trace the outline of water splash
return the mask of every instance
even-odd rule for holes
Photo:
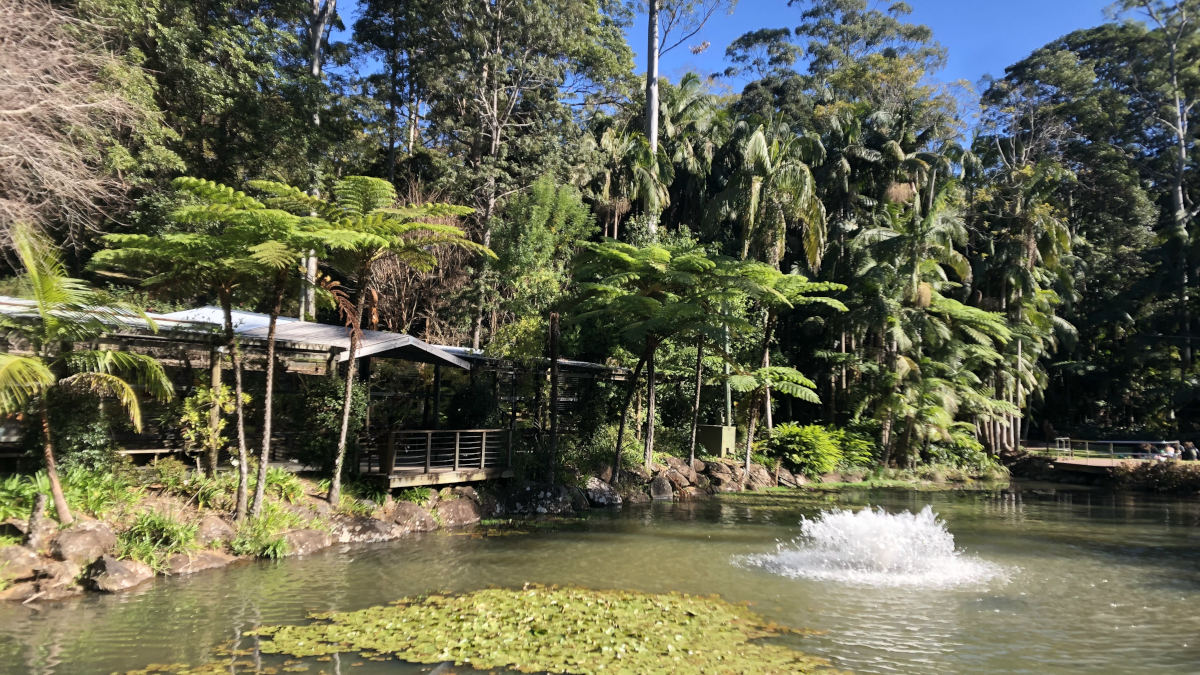
[[[854,585],[880,587],[947,588],[980,583],[1002,576],[1003,570],[998,565],[963,554],[955,548],[954,537],[930,507],[926,506],[916,514],[909,512],[891,514],[878,507],[852,511],[838,509],[825,512],[815,519],[801,519],[801,536],[787,544],[781,544],[775,553],[744,556],[738,563],[759,568],[787,577],[839,582]]]

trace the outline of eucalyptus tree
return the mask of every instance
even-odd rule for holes
[[[446,249],[459,248],[496,258],[490,249],[468,239],[460,228],[448,223],[473,212],[470,208],[440,203],[398,206],[395,188],[385,180],[363,176],[349,176],[334,184],[331,199],[318,198],[292,187],[258,185],[271,190],[273,204],[297,214],[314,213],[331,232],[326,238],[327,247],[325,261],[354,286],[352,296],[339,298],[339,308],[350,331],[340,429],[328,499],[334,505],[339,504],[356,372],[356,360],[362,337],[362,319],[373,292],[379,265],[385,258],[409,268],[426,271],[435,267]]]
[[[44,462],[58,519],[66,525],[73,521],[57,470],[52,428],[55,414],[48,402],[48,394],[56,390],[84,392],[115,398],[126,411],[134,428],[140,432],[142,423],[138,389],[160,400],[169,400],[174,390],[161,365],[154,358],[97,344],[105,333],[128,328],[130,324],[147,324],[153,329],[155,325],[142,311],[121,303],[112,303],[87,287],[83,281],[68,277],[56,248],[44,237],[25,225],[18,225],[12,230],[14,248],[23,268],[17,279],[21,292],[33,302],[28,313],[6,315],[0,322],[5,333],[28,345],[29,356],[6,353],[0,356],[0,410],[9,415],[21,412],[32,403],[40,420]]]

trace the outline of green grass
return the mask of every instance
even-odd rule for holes
[[[310,524],[300,516],[271,503],[266,503],[262,515],[245,520],[238,528],[237,534],[230,544],[231,550],[237,555],[274,559],[282,557],[288,552],[287,542],[283,535],[286,531]]]
[[[118,557],[136,560],[144,563],[159,571],[164,568],[168,559],[173,555],[186,552],[195,548],[197,525],[184,522],[170,515],[156,512],[144,512],[138,516],[131,527],[117,535],[118,542],[117,553]]]

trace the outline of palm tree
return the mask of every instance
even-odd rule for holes
[[[8,334],[29,345],[30,356],[4,354],[0,359],[0,412],[16,413],[32,402],[36,405],[41,422],[44,460],[57,516],[64,525],[73,522],[57,471],[52,431],[54,411],[49,407],[48,394],[54,390],[89,392],[115,398],[128,413],[131,424],[140,432],[142,424],[137,388],[163,401],[172,397],[172,387],[160,364],[151,357],[108,348],[100,349],[96,343],[105,333],[140,323],[155,326],[143,312],[122,304],[107,304],[82,281],[68,277],[56,250],[50,242],[27,226],[16,226],[13,231],[13,244],[24,269],[18,280],[33,303],[29,314],[6,317],[1,323]]]
[[[814,390],[816,385],[793,367],[767,366],[732,375],[729,379],[730,386],[735,390],[746,394],[747,428],[745,439],[745,476],[749,475],[754,437],[759,407],[769,391],[776,391],[810,403],[819,404],[820,400]]]
[[[344,465],[356,369],[356,360],[362,337],[361,324],[368,299],[374,291],[375,276],[380,262],[385,258],[418,271],[428,271],[437,265],[440,252],[447,247],[462,248],[495,258],[491,250],[466,238],[462,230],[457,227],[435,222],[454,219],[472,212],[470,208],[443,204],[410,205],[397,208],[395,188],[385,180],[362,176],[351,176],[338,181],[333,188],[333,199],[327,200],[311,196],[298,189],[280,185],[271,188],[275,204],[298,214],[314,213],[327,224],[331,235],[325,241],[328,248],[325,258],[327,263],[355,285],[353,296],[340,299],[340,308],[350,330],[350,346],[348,352],[341,426],[328,499],[334,506],[340,502],[342,473]]]
[[[809,161],[819,162],[824,152],[819,140],[812,136],[794,133],[784,124],[773,122],[752,127],[741,121],[735,132],[740,158],[739,166],[725,190],[716,197],[721,207],[717,213],[719,218],[732,221],[739,226],[740,257],[747,260],[752,255],[780,269],[783,260],[789,231],[797,231],[801,234],[804,261],[811,270],[819,270],[827,236],[825,208],[818,196]]]

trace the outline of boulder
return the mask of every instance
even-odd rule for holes
[[[574,512],[570,491],[563,485],[528,484],[507,495],[500,509],[503,514],[526,515],[540,514],[553,515],[571,514]]]
[[[660,474],[652,479],[650,486],[650,495],[653,500],[658,501],[668,501],[674,499],[674,489],[671,483],[665,476]]]
[[[210,514],[201,518],[197,525],[196,541],[202,546],[209,546],[219,542],[227,543],[236,538],[236,532],[230,524],[220,517]]]
[[[126,590],[145,582],[154,576],[153,570],[146,564],[132,560],[119,560],[109,555],[105,555],[91,565],[84,579],[85,585],[94,590],[111,593]]]
[[[797,488],[802,486],[807,483],[806,477],[802,474],[793,474],[788,470],[784,468],[780,468],[778,474],[779,484],[788,487]]]
[[[754,463],[750,464],[750,470],[747,482],[748,489],[755,490],[763,490],[774,486],[775,482],[771,474],[761,465]]]
[[[642,489],[634,489],[624,495],[623,499],[625,504],[642,504],[651,502],[652,499],[649,493]]]
[[[473,501],[463,498],[456,498],[438,502],[436,509],[437,517],[445,527],[460,527],[480,522],[481,516],[478,505]]]
[[[732,470],[729,464],[719,461],[706,464],[705,471],[709,476],[727,476],[732,475]]]
[[[691,485],[691,482],[679,472],[674,469],[669,469],[660,475],[667,479],[675,490],[679,490]]]
[[[116,537],[108,526],[98,521],[87,520],[78,522],[59,531],[50,544],[51,554],[58,559],[84,568],[106,554],[111,553],[118,543]]]
[[[727,493],[734,492],[740,492],[742,488],[740,481],[735,480],[730,474],[713,474],[710,479],[711,487],[714,492],[723,492]]]
[[[576,512],[586,511],[590,508],[590,504],[584,491],[578,487],[572,486],[568,488],[568,495],[571,503],[572,509]]]
[[[613,474],[611,465],[606,465],[599,470],[597,474],[598,479],[605,483],[611,483]]]
[[[22,581],[11,585],[0,591],[0,602],[7,601],[23,602],[35,596],[38,592],[37,583],[33,581]]]
[[[705,492],[696,487],[688,486],[677,491],[675,496],[677,500],[682,502],[689,501],[694,501],[705,496]]]
[[[79,565],[69,562],[50,559],[42,559],[35,571],[35,582],[38,589],[37,598],[44,600],[59,600],[80,594],[82,590],[78,582],[82,569]]]
[[[585,494],[590,505],[602,507],[620,505],[622,501],[621,497],[611,485],[599,478],[595,477],[591,477],[587,480]]]
[[[705,472],[707,467],[706,463],[702,461],[697,459],[698,460],[692,460],[691,467],[697,474],[701,474]]]
[[[297,529],[286,532],[283,536],[286,543],[288,556],[309,554],[329,547],[333,542],[333,538],[328,532],[314,529]]]
[[[843,478],[841,474],[836,472],[832,472],[824,474],[820,477],[820,482],[825,483],[835,483],[842,482]]]
[[[473,487],[467,486],[454,487],[452,494],[459,498],[468,499],[478,504],[480,503],[480,498],[478,493]]]
[[[34,551],[22,546],[7,546],[0,549],[0,586],[20,580],[32,578],[42,559]]]
[[[622,471],[621,481],[629,483],[643,485],[651,482],[651,476],[644,467],[638,465]]]
[[[671,456],[666,459],[669,469],[677,473],[683,480],[683,485],[676,485],[677,488],[696,484],[698,476],[697,473],[688,460]],[[676,484],[675,479],[671,483]]]
[[[223,552],[211,550],[202,550],[192,553],[181,553],[171,556],[166,563],[166,573],[170,575],[186,575],[210,569],[223,567],[233,562],[237,558]]]
[[[417,504],[405,501],[400,501],[395,504],[393,522],[400,528],[403,533],[432,531],[438,529],[438,523],[430,514]]]
[[[333,519],[331,530],[332,537],[339,543],[365,543],[389,541],[397,538],[408,532],[393,522],[387,522],[370,517],[356,516],[342,516]]]

